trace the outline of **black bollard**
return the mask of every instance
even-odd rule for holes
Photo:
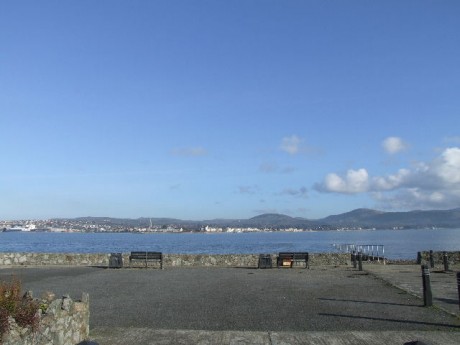
[[[459,299],[459,308],[460,306],[460,272],[457,272],[456,276],[457,278],[457,284]]]
[[[433,252],[431,249],[429,253],[430,267],[433,268],[434,268],[434,259]]]
[[[423,292],[424,298],[424,306],[432,306],[432,295],[430,277],[430,273],[429,269],[427,265],[421,265],[422,271]]]
[[[356,270],[357,267],[357,264],[356,251],[353,251],[351,255],[352,259],[353,266]]]
[[[362,265],[362,254],[360,251],[358,254],[358,263],[359,271],[362,271],[363,270]]]
[[[422,255],[420,251],[418,252],[417,253],[417,264],[421,264],[422,262]]]
[[[443,252],[443,257],[444,271],[447,272],[449,271],[449,267],[448,258],[447,252]]]

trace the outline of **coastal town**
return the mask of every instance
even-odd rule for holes
[[[48,220],[40,220],[0,221],[0,232],[14,232],[18,231],[25,232],[78,232],[87,233],[94,232],[119,233],[123,232],[138,233],[175,233],[196,232],[217,233],[225,232],[229,233],[260,232],[285,231],[290,232],[313,231],[313,229],[302,229],[290,227],[280,229],[251,227],[220,227],[208,225],[187,227],[175,225],[154,225],[150,220],[148,224],[131,225],[117,224],[108,220],[101,225],[100,222],[74,219],[52,219]]]
[[[134,219],[130,218],[98,217],[91,216],[74,218],[31,219],[19,220],[0,220],[0,232],[68,232],[149,233],[186,233],[190,232],[207,233],[273,232],[277,231],[290,232],[316,231],[347,231],[383,229],[387,230],[460,228],[460,208],[455,209],[397,212],[386,212],[369,209],[356,209],[348,212],[319,219],[310,219],[274,213],[267,213],[245,219],[236,219],[220,218],[208,220],[183,220],[175,218],[164,218],[143,217]]]

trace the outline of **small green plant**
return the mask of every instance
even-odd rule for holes
[[[41,310],[43,314],[46,313],[46,312],[48,308],[48,304],[43,302],[42,301],[39,305],[39,309]]]
[[[38,311],[40,306],[38,301],[34,300],[31,296],[22,296],[22,291],[21,282],[14,276],[10,282],[6,282],[4,281],[0,282],[0,337],[9,331],[9,323],[8,318],[10,317],[14,318],[17,324],[22,327],[27,327],[35,331],[37,330],[39,321]]]

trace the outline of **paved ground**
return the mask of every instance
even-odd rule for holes
[[[127,269],[113,270],[98,268],[72,267],[9,268],[0,270],[0,280],[14,273],[22,280],[24,289],[33,290],[36,296],[49,289],[59,295],[68,293],[77,299],[83,291],[90,293],[91,325],[91,335],[100,345],[111,344],[262,344],[403,344],[407,341],[421,339],[436,344],[460,344],[460,319],[437,308],[424,308],[421,299],[393,286],[405,276],[414,273],[408,268],[387,265],[376,268],[364,267],[375,273],[361,272],[349,268],[275,269],[267,270],[227,268],[147,269]],[[448,300],[452,297],[437,296],[438,300]],[[384,281],[393,277],[391,285]],[[412,277],[411,283],[416,285],[416,278]]]
[[[418,297],[423,298],[423,289],[420,265],[365,265],[364,269],[368,272],[405,291]],[[430,270],[430,278],[434,305],[452,314],[460,317],[459,294],[456,279],[456,272],[460,271],[460,266],[454,266],[452,271],[445,272],[439,267]]]

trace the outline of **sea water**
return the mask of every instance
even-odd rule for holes
[[[164,253],[187,254],[245,254],[274,253],[286,251],[305,251],[314,253],[335,251],[334,244],[384,245],[385,256],[394,259],[415,259],[418,251],[430,250],[441,251],[460,251],[460,229],[412,229],[404,230],[323,231],[313,232],[268,232],[246,233],[152,233],[146,234],[124,233],[64,233],[42,232],[0,232],[0,252],[73,253],[101,253],[143,251],[160,251]]]

